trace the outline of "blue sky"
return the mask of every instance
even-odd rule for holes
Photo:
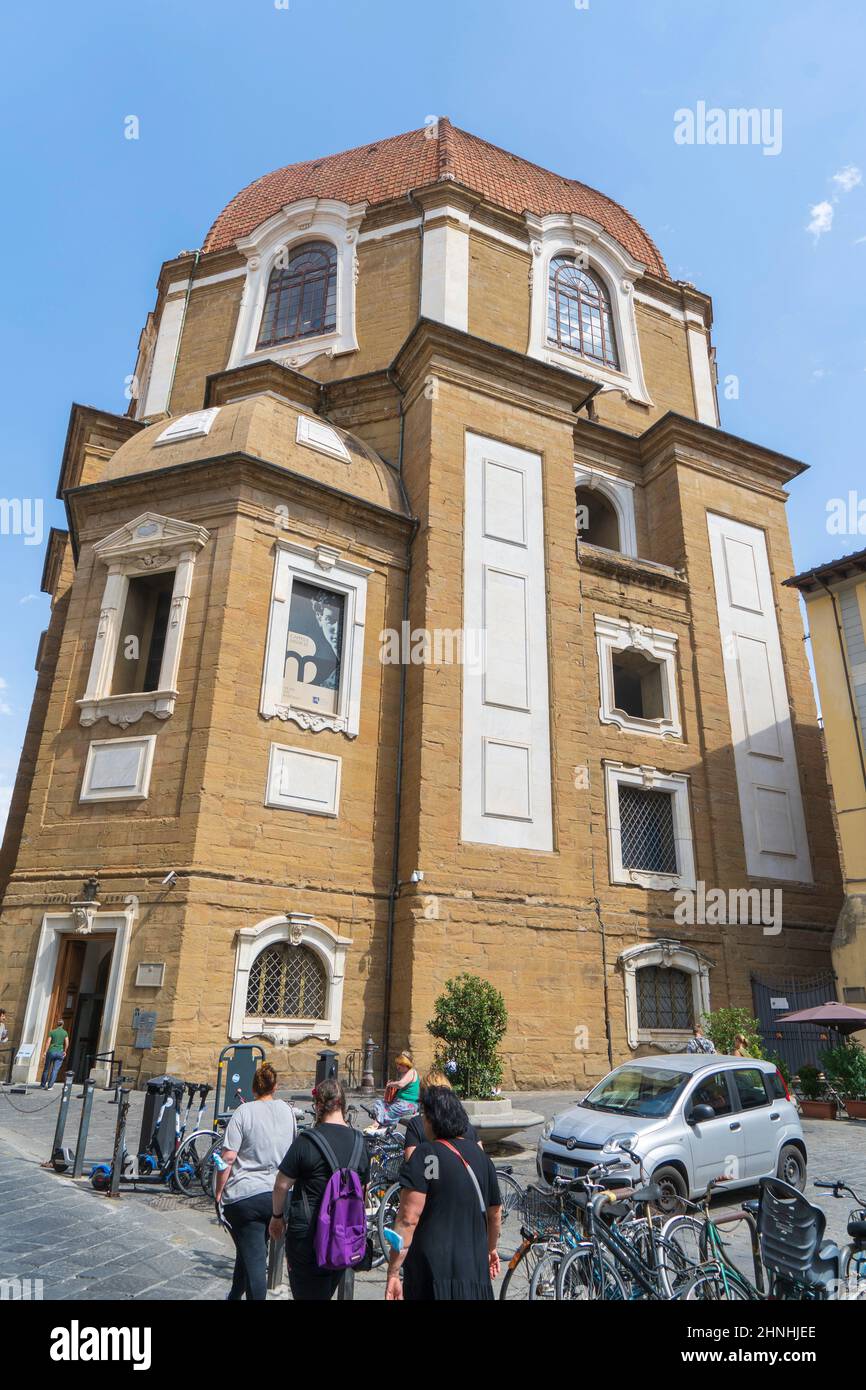
[[[64,522],[54,491],[71,402],[119,411],[161,261],[200,244],[214,216],[239,188],[267,170],[421,126],[429,115],[448,114],[454,123],[561,173],[581,179],[625,203],[653,234],[672,272],[713,295],[720,375],[738,377],[739,399],[721,399],[724,428],[810,462],[813,471],[793,486],[789,512],[798,569],[865,545],[864,536],[827,534],[826,501],[864,486],[861,433],[866,365],[866,182],[866,105],[863,94],[866,9],[860,0],[776,0],[433,0],[413,6],[402,0],[276,0],[91,0],[84,6],[46,1],[4,7],[0,27],[5,63],[0,105],[6,213],[0,225],[6,279],[0,306],[0,385],[3,435],[0,498],[44,499],[44,527]],[[0,533],[0,824],[17,763],[34,683],[33,660],[49,604],[38,588],[45,546]],[[701,101],[709,107],[782,110],[782,151],[769,157],[757,146],[676,144],[674,113]],[[128,115],[139,117],[140,139],[123,138]]]

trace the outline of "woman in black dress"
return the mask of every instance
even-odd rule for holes
[[[465,1137],[469,1121],[461,1102],[448,1087],[428,1087],[421,1094],[421,1107],[425,1122],[426,1142],[419,1144],[400,1171],[401,1200],[394,1228],[403,1240],[402,1250],[390,1252],[386,1300],[493,1300],[492,1282],[498,1275],[500,1266],[497,1245],[501,1220],[501,1201],[495,1167],[475,1142]]]

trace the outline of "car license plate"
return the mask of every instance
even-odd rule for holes
[[[577,1176],[577,1171],[576,1166],[557,1162],[553,1162],[552,1167],[553,1175],[570,1179]]]

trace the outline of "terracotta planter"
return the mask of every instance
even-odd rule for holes
[[[850,1118],[866,1120],[866,1100],[859,1099],[859,1100],[843,1098],[846,1110]]]
[[[831,1120],[836,1119],[836,1102],[825,1100],[801,1100],[800,1105],[803,1118],[809,1118]]]

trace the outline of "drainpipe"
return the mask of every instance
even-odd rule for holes
[[[819,576],[815,576],[816,581],[829,597],[833,612],[846,686],[858,753],[863,783],[866,791],[866,766],[861,738],[858,734],[859,718],[851,684],[844,635],[835,594],[826,583]]]
[[[178,364],[187,311],[193,283],[194,275],[200,259],[201,252],[198,248],[194,253],[194,261],[190,270],[176,346],[170,379],[165,401],[170,407],[177,366]],[[170,409],[167,414],[171,415]]]
[[[393,977],[393,957],[396,905],[400,887],[399,876],[399,861],[402,794],[403,760],[406,697],[407,663],[401,659],[395,783],[395,807],[391,875],[388,901],[382,1043],[383,1084],[387,1081],[391,1031],[390,1026]],[[418,518],[412,517],[412,528],[406,547],[407,564],[404,585],[402,637],[409,619],[410,580],[413,544],[419,528]],[[398,452],[398,470],[404,497],[408,501],[402,475],[405,421],[404,394],[393,374],[393,368],[389,368],[386,374],[400,396],[400,422]]]

